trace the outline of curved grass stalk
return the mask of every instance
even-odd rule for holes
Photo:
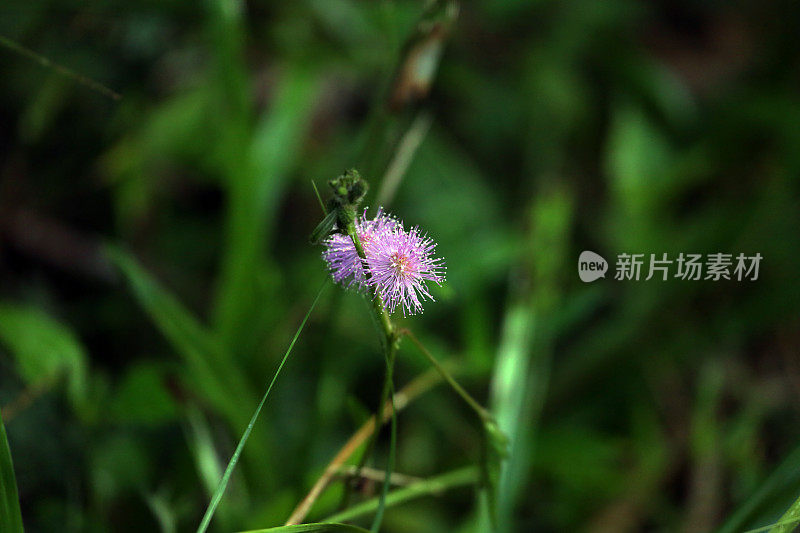
[[[397,505],[416,498],[433,494],[438,494],[452,488],[473,484],[479,480],[479,473],[477,467],[469,466],[414,483],[408,486],[391,491],[386,498],[386,507]],[[354,519],[370,513],[378,509],[379,497],[375,497],[330,516],[324,522],[342,522]]]
[[[69,79],[114,100],[121,100],[121,95],[113,90],[98,82],[61,65],[55,63],[46,57],[4,36],[0,35],[0,45],[5,47],[37,63],[43,67],[48,68]]]
[[[196,533],[204,533],[207,529],[218,505],[221,500],[234,469],[238,461],[245,444],[277,378],[288,358],[311,313],[315,307],[328,281],[326,277],[303,320],[294,335],[263,396],[251,418],[234,452],[212,497],[208,507]]]

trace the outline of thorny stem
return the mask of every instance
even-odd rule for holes
[[[404,328],[399,331],[400,335],[408,336],[411,340],[426,357],[433,366],[454,390],[476,413],[480,417],[483,422],[492,418],[491,413],[479,404],[455,379],[447,370],[425,347],[410,330]]]
[[[386,344],[385,349],[389,350],[392,344],[396,344],[399,339],[392,324],[388,314],[385,312],[383,303],[379,294],[374,293],[372,300],[373,309],[382,327]],[[354,223],[350,223],[346,230],[353,242],[357,252],[362,261],[366,262],[367,258],[363,247],[356,231]],[[369,279],[370,275],[369,270],[365,267],[366,278]]]
[[[377,420],[384,406],[389,399],[393,381],[393,371],[400,338],[384,307],[382,299],[377,291],[373,291],[372,304],[375,315],[383,331],[382,344],[386,359],[386,372],[383,384],[380,401],[376,415]],[[366,264],[367,259],[365,251],[361,243],[353,222],[350,222],[345,229],[350,237],[359,256],[364,263],[366,280],[371,276]],[[357,471],[361,469],[373,451],[378,431],[375,431],[371,436],[364,454],[358,464]],[[348,498],[348,491],[345,491],[344,503]]]

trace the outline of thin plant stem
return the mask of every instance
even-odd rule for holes
[[[61,75],[104,95],[114,100],[121,100],[121,95],[109,88],[98,82],[61,65],[54,63],[46,57],[4,36],[0,35],[0,45],[1,45],[19,54],[38,63],[43,67],[53,70]]]
[[[406,487],[400,488],[390,492],[386,499],[386,506],[397,505],[415,498],[431,494],[438,494],[452,488],[476,483],[479,479],[477,468],[470,466],[413,483]],[[379,498],[375,497],[326,518],[323,522],[342,522],[354,519],[374,511],[378,508]]]
[[[221,500],[234,469],[259,415],[274,385],[296,342],[318,301],[328,281],[327,278],[320,287],[315,298],[290,343],[257,407],[252,416],[224,472],[214,493],[198,528],[196,533],[204,533],[207,529],[218,505]]]
[[[373,311],[382,329],[383,334],[382,341],[386,362],[386,371],[380,400],[376,413],[376,420],[387,400],[393,400],[394,391],[393,382],[393,371],[400,339],[392,322],[384,308],[383,302],[377,291],[373,291],[372,298]],[[355,228],[355,224],[351,221],[346,228],[347,233],[350,237],[359,256],[364,264],[367,281],[370,274],[366,266],[366,254]],[[371,529],[374,531],[378,531],[382,518],[385,498],[388,492],[389,480],[387,476],[381,495],[381,502]],[[393,469],[396,433],[396,417],[392,410],[391,443],[387,473]],[[359,471],[373,450],[378,432],[377,430],[371,435],[367,449],[358,466]],[[349,492],[345,492],[345,501]]]
[[[366,467],[362,468],[360,474],[354,466],[343,466],[338,469],[338,473],[345,477],[353,477],[358,476],[363,479],[373,481],[383,482],[386,476],[385,471]],[[390,473],[390,484],[397,486],[406,486],[421,482],[424,479],[395,472]]]
[[[398,339],[388,314],[385,312],[383,302],[379,294],[374,293],[372,300],[373,309],[376,316],[383,331],[384,337],[384,341],[389,344],[395,344]],[[367,262],[366,254],[352,222],[347,229],[347,232],[354,244],[356,250],[362,261]],[[365,268],[365,272],[368,280],[370,276],[369,270]],[[388,350],[388,345],[384,348]]]
[[[312,180],[311,179],[311,183],[320,206],[324,216],[328,214],[328,212],[321,197],[317,187],[314,181]]]
[[[8,422],[21,412],[28,408],[34,401],[51,388],[54,380],[50,379],[42,383],[25,388],[16,398],[6,405],[2,406],[2,421],[6,423]]]
[[[398,334],[408,336],[411,340],[426,357],[429,361],[444,379],[453,389],[476,413],[483,421],[491,418],[491,414],[474,399],[455,379],[450,373],[425,347],[410,330],[403,328]]]
[[[343,465],[376,430],[376,417],[373,415],[360,427],[340,449],[326,467],[309,492],[297,506],[284,525],[293,525],[301,523],[310,511],[315,502]],[[415,378],[396,394],[392,403],[386,402],[381,413],[380,422],[382,424],[389,420],[393,412],[399,412],[414,400],[432,388],[439,381],[440,376],[433,371],[428,371]]]
[[[378,503],[378,507],[370,531],[373,533],[379,533],[385,509],[386,500],[390,486],[390,474],[394,469],[395,465],[396,451],[397,426],[396,413],[392,410],[390,429],[390,440],[389,455],[386,468],[386,476],[382,486],[381,494]],[[398,344],[394,343],[387,351],[387,355],[386,378],[384,382],[388,384],[389,392],[389,398],[393,404],[395,393],[393,379],[393,371],[397,347]]]

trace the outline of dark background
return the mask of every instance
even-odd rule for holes
[[[449,276],[421,316],[395,319],[412,330],[479,400],[490,406],[513,443],[497,506],[503,531],[740,531],[775,522],[800,492],[800,318],[798,176],[800,169],[800,5],[794,2],[464,1],[452,31],[414,36],[425,3],[418,1],[299,0],[290,2],[5,0],[0,15],[0,74],[0,402],[13,456],[25,524],[29,531],[193,531],[215,484],[271,375],[327,273],[308,236],[322,216],[310,180],[326,194],[326,181],[354,165],[373,185],[365,204],[375,208],[387,173],[401,176],[396,195],[379,203],[436,239]],[[367,306],[357,294],[329,285],[277,382],[213,524],[220,532],[281,525],[334,454],[377,404],[384,365]],[[422,478],[478,464],[481,431],[473,415],[447,387],[440,385],[415,400],[399,417],[397,471]],[[756,281],[613,280],[618,253],[761,253]],[[384,531],[473,531],[483,528],[475,489],[461,486],[387,509]],[[413,58],[420,42],[445,46],[432,87],[397,67]],[[596,251],[611,262],[607,278],[585,285],[576,274],[577,257],[583,249]],[[408,341],[400,350],[396,379],[400,388],[429,365]],[[120,93],[118,100],[14,49],[14,43]],[[319,520],[336,511],[343,487],[337,481],[308,517]],[[386,107],[398,83],[419,83],[418,97]],[[372,465],[383,469],[388,442],[383,437]]]

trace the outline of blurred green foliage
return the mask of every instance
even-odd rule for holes
[[[32,531],[192,531],[285,348],[325,276],[324,264],[306,237],[323,217],[312,187],[354,166],[370,180],[372,209],[390,167],[402,171],[397,193],[387,208],[436,239],[449,276],[421,317],[400,318],[440,360],[449,360],[470,392],[490,406],[510,440],[510,453],[497,477],[497,520],[500,531],[739,531],[775,522],[799,495],[800,289],[800,99],[799,6],[789,2],[463,1],[457,21],[439,37],[445,48],[429,94],[392,110],[386,104],[406,60],[427,41],[419,40],[424,1],[367,0],[93,2],[7,0],[0,7],[0,35],[123,95],[118,102],[4,46],[0,50],[0,399],[26,528]],[[280,526],[378,399],[384,363],[363,299],[337,288],[326,291],[273,390],[212,524],[219,532]],[[398,472],[433,480],[478,462],[482,430],[457,397],[442,386],[416,400],[398,416]],[[682,253],[762,254],[758,281],[613,281],[614,258],[621,253]],[[475,531],[488,529],[487,494],[466,488],[462,479],[451,490],[391,495],[384,531]],[[606,279],[584,285],[576,275],[577,256],[592,249],[613,263]],[[428,367],[412,347],[404,344],[398,357],[397,388]],[[337,514],[343,484],[340,479],[319,499],[308,520]],[[373,465],[386,464],[385,435]],[[430,129],[413,129],[420,117],[431,117]],[[368,483],[358,500],[375,496]]]

